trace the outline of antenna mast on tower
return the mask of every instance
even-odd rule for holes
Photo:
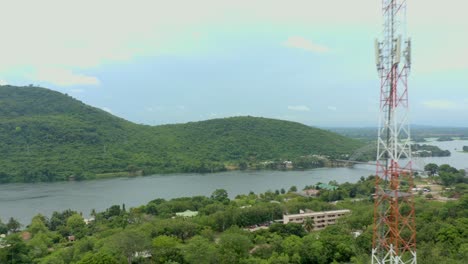
[[[411,62],[411,41],[406,35],[406,0],[382,0],[383,24],[383,41],[375,40],[376,64],[380,79],[380,111],[377,150],[377,164],[374,203],[374,214],[372,264],[417,264],[414,198],[412,193],[413,183],[410,138],[410,133],[408,117],[409,104],[408,97],[408,84],[407,79],[410,72]]]

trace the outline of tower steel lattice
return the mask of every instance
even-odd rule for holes
[[[372,264],[384,264],[417,263],[414,199],[412,192],[413,182],[410,137],[410,131],[408,117],[409,108],[408,93],[408,85],[407,81],[411,66],[411,41],[406,35],[406,0],[382,0],[383,24],[383,41],[375,41],[376,57],[376,64],[380,79],[380,111],[378,137],[377,164],[374,201],[374,214]]]

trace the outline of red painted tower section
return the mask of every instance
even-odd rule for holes
[[[406,35],[406,0],[382,0],[383,24],[383,41],[376,41],[375,45],[376,51],[376,64],[380,79],[380,111],[378,137],[377,164],[374,203],[374,216],[372,262],[381,264],[386,263],[396,264],[405,263],[417,263],[414,199],[412,191],[413,185],[409,121],[408,120],[409,107],[408,92],[408,78],[411,66],[411,42]]]

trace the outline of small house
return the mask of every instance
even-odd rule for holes
[[[188,217],[193,217],[198,215],[198,211],[195,211],[187,210],[183,212],[178,212],[177,211],[176,216],[187,218]]]

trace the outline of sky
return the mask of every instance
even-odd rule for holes
[[[379,81],[374,62],[374,38],[381,38],[382,26],[381,1],[311,0],[173,0],[169,1],[153,0],[34,0],[0,0],[0,84],[23,85],[33,84],[66,93],[84,102],[134,122],[153,125],[194,121],[241,115],[260,116],[295,121],[314,126],[376,126],[378,122]],[[412,70],[409,82],[410,118],[412,124],[442,126],[468,126],[468,17],[466,13],[468,2],[461,0],[408,0],[408,22],[407,31],[412,40]]]

